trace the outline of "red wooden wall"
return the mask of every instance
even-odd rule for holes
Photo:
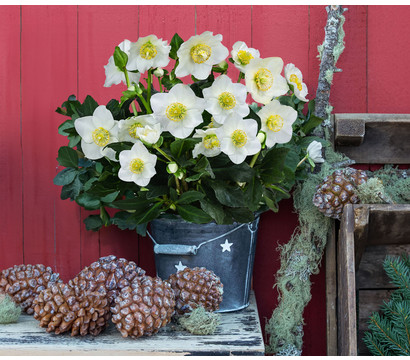
[[[82,100],[89,93],[101,103],[120,97],[121,87],[104,88],[104,67],[116,45],[126,38],[132,41],[152,33],[169,41],[176,31],[185,39],[208,30],[224,35],[224,43],[229,49],[238,39],[259,50],[262,57],[281,56],[285,62],[294,62],[302,71],[311,95],[315,93],[318,74],[317,46],[323,41],[326,14],[324,6],[141,6],[0,6],[0,177],[0,217],[1,221],[0,244],[0,269],[22,263],[43,263],[51,266],[67,280],[100,256],[112,254],[136,261],[150,273],[154,273],[151,243],[146,239],[139,239],[134,233],[107,227],[96,233],[86,231],[82,219],[88,215],[73,202],[59,200],[60,188],[51,183],[58,170],[56,159],[58,147],[65,144],[65,138],[57,134],[57,127],[64,119],[53,111],[72,93]],[[410,113],[407,88],[410,81],[410,69],[408,65],[410,32],[410,6],[350,6],[346,16],[346,48],[337,65],[344,71],[335,75],[331,99],[336,112],[365,112]],[[270,317],[277,300],[277,292],[272,288],[275,273],[279,266],[278,245],[288,240],[298,220],[292,211],[292,201],[282,203],[280,214],[263,214],[256,255],[254,285],[262,324]],[[324,270],[313,278],[313,298],[305,312],[304,355],[325,355],[326,334]]]

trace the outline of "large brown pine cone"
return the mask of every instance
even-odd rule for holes
[[[219,305],[222,301],[223,287],[219,277],[214,272],[203,267],[195,267],[194,269],[187,268],[171,275],[168,281],[174,291],[176,299],[176,311],[180,314],[190,312],[200,306],[204,307],[208,311],[214,311],[219,309]]]
[[[366,183],[368,178],[365,171],[353,169],[354,168],[348,168],[341,170],[337,170],[332,174],[326,177],[323,183],[317,186],[317,190],[313,198],[313,204],[326,216],[340,220],[345,205],[349,203],[354,204],[358,203],[359,199],[356,193],[356,188],[361,184]]]
[[[71,337],[79,334],[83,336],[88,334],[97,335],[105,328],[110,317],[108,298],[103,292],[82,292],[78,293],[70,285],[61,283],[56,283],[41,291],[34,301],[34,318],[40,321],[40,326],[45,327],[47,332],[52,332],[58,334],[71,331]]]
[[[115,299],[115,303],[111,308],[112,316],[112,320],[124,338],[128,336],[133,338],[137,338],[145,335],[150,336],[158,332],[159,329],[169,323],[174,312],[175,305],[174,294],[169,283],[163,281],[159,278],[154,278],[146,276],[141,279],[135,279],[129,287],[124,287]]]
[[[16,265],[13,267],[3,270],[0,274],[0,292],[3,292],[9,295],[13,300],[18,305],[28,314],[33,314],[33,300],[41,291],[45,289],[51,284],[57,283],[62,281],[59,277],[59,273],[54,273],[50,267],[47,267],[41,264],[29,265]]]

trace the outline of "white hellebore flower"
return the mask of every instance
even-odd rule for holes
[[[132,43],[130,49],[130,53],[129,57],[128,62],[130,69],[135,70],[135,69],[142,73],[146,72],[148,69],[158,67],[166,67],[170,61],[169,54],[171,46],[167,45],[167,41],[162,41],[162,39],[158,39],[156,35],[150,35],[145,37],[139,38],[136,43]]]
[[[280,104],[279,100],[273,100],[264,107],[257,113],[261,120],[261,130],[266,133],[266,146],[270,148],[277,143],[283,144],[289,142],[292,137],[292,125],[297,118],[297,111],[292,108],[292,107]]]
[[[315,163],[323,163],[324,161],[323,157],[322,156],[322,145],[320,142],[316,141],[312,141],[309,145],[307,149],[307,154],[310,159]]]
[[[105,156],[112,160],[116,161],[115,158],[115,150],[104,147],[107,145],[114,142],[118,142],[117,134],[118,132],[118,121],[114,120],[111,113],[104,105],[100,105],[95,110],[92,116],[87,116],[79,118],[74,121],[74,125],[77,132],[81,137],[81,147],[84,154],[88,159],[94,160],[99,159]]]
[[[242,119],[239,115],[235,114],[235,115],[226,120],[222,127],[215,129],[216,134],[221,143],[221,150],[227,155],[233,163],[238,164],[242,163],[248,155],[252,155],[255,154],[261,150],[261,144],[257,137],[257,130],[258,126],[256,121],[252,119]]]
[[[148,115],[133,116],[125,120],[120,120],[118,126],[119,130],[118,133],[118,137],[120,141],[127,141],[135,143],[139,138],[137,131],[137,129],[142,128],[148,125],[152,128],[157,122],[152,114],[146,114]]]
[[[211,128],[206,130],[196,129],[196,133],[193,136],[193,138],[201,138],[201,142],[196,144],[193,150],[193,157],[196,158],[199,154],[203,154],[207,157],[213,157],[218,155],[221,153],[220,142],[216,134],[216,128]]]
[[[150,144],[155,144],[159,140],[161,133],[161,127],[160,123],[157,123],[151,126],[149,124],[142,128],[137,128],[136,131],[138,136],[142,141],[147,143]]]
[[[306,85],[303,81],[302,73],[301,72],[294,64],[290,63],[285,66],[284,71],[285,77],[288,83],[292,85],[294,89],[294,93],[297,98],[302,101],[307,102],[306,95],[308,94],[308,90]]]
[[[229,55],[229,50],[221,44],[222,39],[222,35],[220,34],[213,36],[213,32],[206,31],[200,35],[193,36],[181,45],[177,53],[179,60],[179,64],[174,74],[178,77],[183,77],[191,74],[196,78],[202,80],[207,78],[211,72],[212,66],[219,63]]]
[[[218,123],[223,124],[225,120],[233,114],[237,114],[245,118],[250,112],[248,105],[246,103],[247,91],[245,85],[238,83],[232,83],[231,79],[226,75],[220,75],[214,82],[212,86],[203,90],[203,94],[205,101],[205,110],[212,114],[214,119]]]
[[[156,93],[151,98],[151,105],[155,118],[161,123],[163,131],[168,131],[177,138],[184,138],[188,137],[196,126],[203,122],[202,117],[205,102],[204,99],[197,97],[191,88],[187,85],[181,84],[177,84],[167,93]]]
[[[126,85],[126,80],[124,72],[118,68],[115,64],[113,55],[109,59],[108,64],[104,66],[105,70],[106,79],[103,87],[110,87],[113,85],[117,85],[122,82]],[[118,45],[120,49],[126,53],[129,57],[131,42],[127,39]],[[128,72],[130,82],[140,83],[139,82],[141,74],[137,73]],[[127,65],[127,71],[129,68],[129,61]]]
[[[241,41],[237,41],[233,46],[231,53],[232,58],[234,62],[235,67],[241,71],[241,72],[245,73],[246,68],[249,63],[251,59],[258,58],[260,58],[260,54],[259,51],[253,48],[248,48],[248,47],[245,43]]]
[[[253,99],[257,102],[264,104],[268,103],[275,97],[286,94],[289,89],[285,79],[280,74],[283,67],[283,60],[277,56],[264,59],[258,58],[252,59],[246,68],[245,77],[245,81],[247,89],[251,94]]]
[[[119,157],[121,167],[118,174],[118,177],[125,182],[133,182],[140,186],[145,186],[149,184],[150,180],[156,173],[155,167],[157,159],[157,156],[150,154],[141,141],[137,141],[130,150],[122,150]]]

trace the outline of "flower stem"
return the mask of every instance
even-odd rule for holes
[[[308,155],[306,155],[297,165],[298,168],[308,157]]]
[[[237,82],[238,83],[242,82],[240,81],[244,78],[243,75],[245,75],[241,72],[240,71]]]
[[[147,102],[150,103],[151,94],[152,82],[152,68],[150,68],[149,70],[148,68],[147,85]]]
[[[159,89],[161,93],[163,92],[162,81],[162,79],[160,78],[158,78],[159,84]]]
[[[175,161],[170,157],[161,149],[156,145],[153,145],[154,150],[155,149],[168,160],[172,162]]]
[[[130,86],[130,82],[127,69],[125,67],[124,69],[124,73],[126,81],[127,87],[128,89]],[[132,101],[131,104],[132,109],[135,116],[139,115],[138,114],[138,112],[135,105],[134,101]]]
[[[181,189],[179,180],[177,176],[175,174],[174,176],[176,184],[176,186],[178,194],[181,194]]]
[[[253,167],[254,166],[261,151],[260,151],[254,155],[251,161],[250,166],[252,169]]]
[[[144,98],[142,94],[137,94],[144,106],[147,112],[147,114],[151,114],[152,112],[152,111],[149,104],[145,98]]]

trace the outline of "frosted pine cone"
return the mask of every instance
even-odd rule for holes
[[[179,271],[175,274],[172,274],[168,280],[175,294],[176,300],[176,310],[179,314],[183,314],[193,310],[200,306],[204,307],[208,311],[214,311],[219,309],[219,305],[222,301],[223,287],[219,277],[215,275],[215,273],[203,267],[196,267],[192,269],[189,268]]]
[[[169,283],[163,281],[159,278],[154,278],[146,276],[140,280],[136,278],[129,287],[124,287],[115,299],[115,304],[111,308],[112,316],[112,320],[124,338],[128,336],[136,338],[143,336],[150,336],[158,332],[159,329],[169,323],[174,312],[175,305],[174,294]]]
[[[47,267],[41,264],[29,265],[16,265],[13,267],[3,270],[0,274],[0,292],[3,292],[9,295],[13,300],[18,305],[28,314],[33,314],[33,300],[41,291],[45,289],[51,284],[63,281],[59,277],[59,273],[54,273],[50,267]]]
[[[356,193],[356,188],[367,181],[367,175],[365,171],[353,169],[354,168],[347,168],[342,170],[337,170],[332,174],[326,177],[323,183],[317,186],[317,190],[313,198],[313,204],[326,216],[340,220],[345,205],[349,203],[354,204],[358,203],[359,199]]]

